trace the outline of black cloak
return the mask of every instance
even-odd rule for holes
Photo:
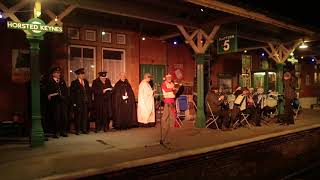
[[[112,95],[113,115],[113,127],[116,129],[127,129],[138,126],[137,120],[137,116],[136,103],[134,93],[130,84],[127,79],[124,81],[119,80],[115,85],[113,89]],[[122,97],[124,96],[127,91],[127,93],[128,99],[124,100]]]

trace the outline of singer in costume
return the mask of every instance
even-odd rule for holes
[[[155,125],[155,115],[154,96],[154,92],[149,83],[151,79],[151,74],[147,73],[144,76],[144,80],[142,80],[139,86],[138,99],[138,109],[137,107],[138,112],[138,114],[137,112],[138,118],[139,126],[146,127],[151,127]]]
[[[113,89],[112,95],[113,123],[113,127],[118,130],[122,130],[127,129],[134,127],[136,127],[138,123],[137,120],[137,114],[135,98],[134,93],[130,84],[126,78],[125,72],[120,74],[120,79],[115,85]]]

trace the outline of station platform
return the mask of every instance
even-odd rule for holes
[[[247,128],[243,127],[230,131],[220,131],[212,129],[200,129],[194,128],[193,121],[185,120],[182,128],[176,129],[171,133],[170,140],[170,144],[163,146],[159,144],[160,134],[159,124],[153,128],[137,128],[124,131],[115,131],[103,133],[96,133],[92,132],[88,135],[81,135],[77,136],[72,134],[68,138],[50,139],[43,147],[32,149],[26,144],[21,143],[17,144],[8,144],[0,146],[0,165],[1,179],[9,180],[14,179],[74,179],[83,178],[116,172],[173,160],[218,151],[265,140],[318,128],[320,128],[320,112],[313,110],[303,109],[295,124],[287,126],[275,124],[264,125],[260,127]]]

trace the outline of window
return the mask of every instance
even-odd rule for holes
[[[112,36],[110,32],[102,32],[102,37],[101,41],[104,42],[108,43],[112,43]]]
[[[122,45],[126,44],[126,35],[124,34],[117,34],[116,39],[116,43],[118,44],[122,44]]]
[[[75,28],[68,28],[68,37],[69,39],[73,39],[78,40],[80,36],[79,33],[79,29]]]
[[[103,70],[108,72],[108,76],[113,86],[119,79],[119,75],[121,72],[125,72],[125,50],[118,49],[104,48],[102,50],[103,63],[102,61],[103,69]]]
[[[85,30],[85,40],[90,41],[96,41],[96,31],[92,30]]]
[[[305,84],[307,86],[311,85],[310,84],[310,76],[308,75],[306,75]]]
[[[76,45],[72,45],[70,46],[69,47],[69,59],[68,64],[69,74],[68,79],[69,85],[72,80],[76,79],[76,75],[75,75],[74,71],[80,68],[84,68],[85,70],[86,79],[89,81],[90,85],[95,78],[96,72],[96,68],[95,49],[94,47],[80,46]]]

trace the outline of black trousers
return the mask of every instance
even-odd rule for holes
[[[220,127],[225,128],[229,127],[229,114],[228,110],[216,110],[218,111],[213,111],[213,114],[216,115],[220,117],[219,124]]]
[[[62,102],[63,103],[58,103],[53,105],[53,112],[54,126],[53,130],[55,134],[59,134],[60,132],[60,135],[66,134],[67,130],[68,122],[67,105],[66,104]]]
[[[86,103],[81,103],[83,104],[78,104],[78,107],[76,107],[75,114],[75,124],[76,132],[79,133],[81,132],[79,131],[86,132],[88,131],[87,127],[88,123],[88,104]]]
[[[292,105],[293,99],[291,99],[285,98],[284,115],[285,113],[284,119],[284,123],[289,124],[294,124],[294,114]]]

